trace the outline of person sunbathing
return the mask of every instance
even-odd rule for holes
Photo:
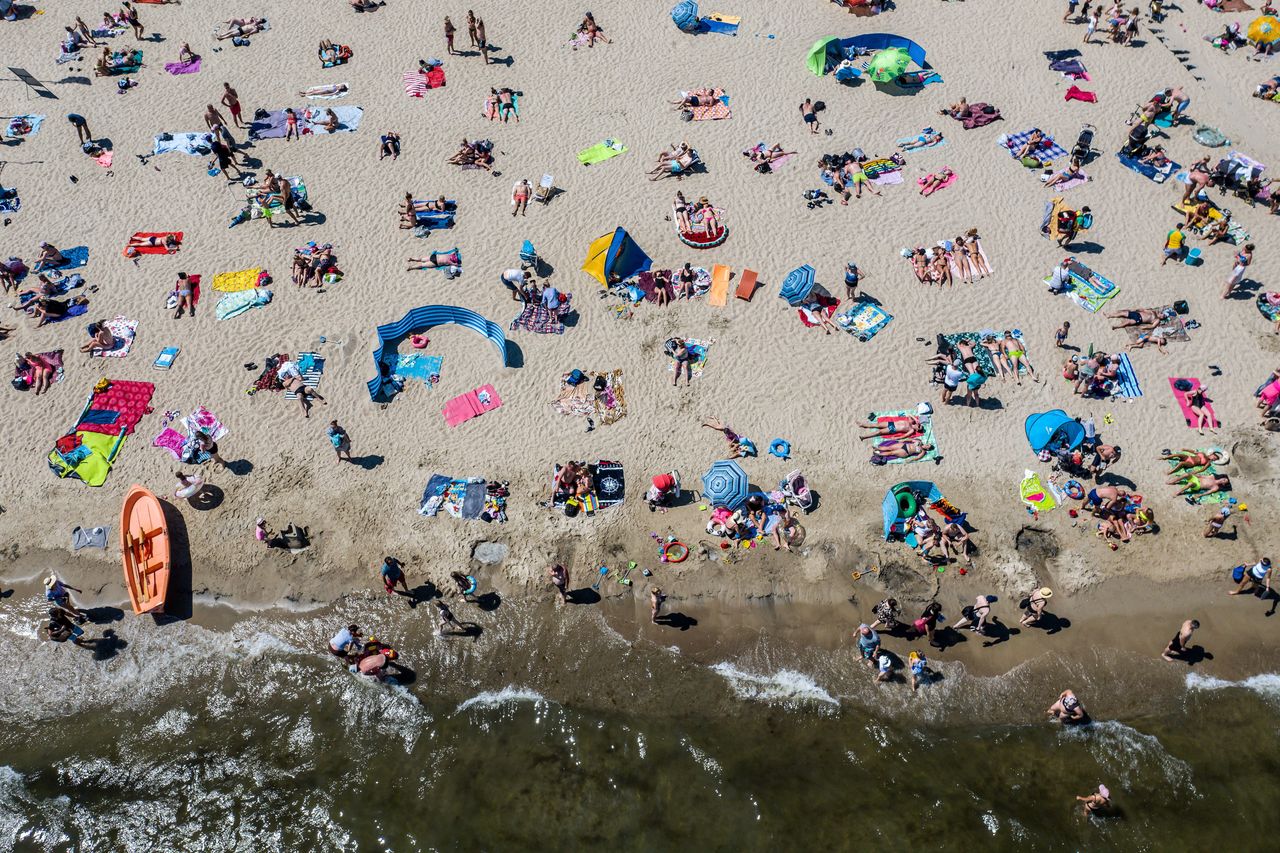
[[[941,285],[953,285],[953,281],[948,253],[940,247],[933,247],[929,262],[930,280]]]
[[[767,149],[756,148],[743,152],[747,157],[754,162],[767,163],[772,163],[785,157],[799,153],[796,151],[785,151],[780,144],[775,144]]]
[[[898,149],[905,151],[929,147],[939,143],[943,140],[943,134],[926,130],[915,139],[906,142],[898,146]]]
[[[928,259],[926,251],[923,247],[918,247],[912,253],[910,259],[915,276],[920,283],[926,283],[930,282]]]
[[[331,108],[325,108],[322,113],[311,119],[312,125],[317,125],[322,128],[328,133],[334,133],[340,128],[340,122],[338,118]]]
[[[553,496],[552,501],[564,501],[573,497],[585,497],[593,491],[592,477],[586,467],[575,462],[569,461],[557,473],[553,482]]]
[[[690,107],[709,106],[715,103],[719,99],[713,94],[714,90],[710,88],[700,88],[685,93],[683,97],[676,101],[670,102],[677,111]]]
[[[844,166],[843,171],[846,178],[845,185],[853,184],[856,197],[860,199],[864,184],[868,191],[877,196],[882,195],[870,181],[860,162],[851,160]],[[847,194],[842,204],[847,204]]]
[[[928,174],[924,179],[918,194],[925,195],[930,195],[948,181],[955,173],[947,167],[945,167],[940,172]]]
[[[144,248],[163,247],[167,253],[173,253],[179,250],[180,246],[179,242],[174,234],[167,234],[162,237],[152,236],[143,237],[137,236],[131,237],[127,244],[126,248],[140,249]]]
[[[685,198],[682,192],[677,191],[673,204],[673,208],[676,218],[678,229],[683,233],[687,233],[693,230],[691,218],[692,205]]]
[[[859,428],[872,430],[869,434],[859,436],[860,441],[883,436],[912,435],[922,432],[922,426],[918,417],[911,416],[904,418],[893,418],[877,422],[866,421],[858,423]]]
[[[1180,482],[1184,483],[1183,487],[1177,491],[1174,495],[1189,497],[1188,503],[1194,503],[1205,496],[1221,492],[1230,491],[1232,486],[1228,476],[1220,474],[1190,475],[1171,482],[1175,483]]]
[[[373,2],[373,0],[349,0],[349,5],[357,12],[371,11],[385,5],[385,0],[378,0],[378,2]]]
[[[496,104],[497,113],[501,118],[505,124],[510,117],[514,116],[517,123],[520,121],[515,102],[515,93],[510,87],[497,90],[490,90],[497,99]]]
[[[86,330],[89,336],[88,340],[80,346],[80,353],[92,353],[93,350],[110,351],[116,348],[116,338],[106,325],[106,321],[98,321],[88,325]]]
[[[474,159],[476,153],[476,149],[473,144],[464,138],[461,143],[458,151],[447,160],[448,164],[461,165],[466,165],[471,163]]]
[[[1213,464],[1223,461],[1223,454],[1218,451],[1206,451],[1191,449],[1182,449],[1178,451],[1161,453],[1161,460],[1176,462],[1170,472],[1177,474],[1174,478],[1166,482],[1173,484],[1182,480],[1189,474],[1196,474],[1208,469]]]
[[[430,252],[426,257],[418,258],[409,257],[407,262],[414,265],[406,268],[406,271],[433,269],[452,266],[458,266],[460,262],[460,253],[455,249],[447,253]]]
[[[277,372],[277,379],[280,383],[283,391],[296,394],[300,405],[304,413],[304,417],[309,418],[310,409],[312,405],[311,400],[316,398],[327,406],[327,401],[313,389],[306,386],[299,366],[285,354]]]
[[[1038,129],[1033,129],[1027,140],[1015,155],[1015,158],[1020,160],[1030,155],[1038,149],[1044,141],[1044,134]]]
[[[325,97],[349,93],[349,85],[344,83],[314,86],[298,92],[298,96],[309,97]]]
[[[1265,99],[1275,99],[1280,93],[1280,77],[1274,77],[1269,80],[1259,85],[1253,96]]]
[[[875,454],[879,456],[910,461],[916,461],[922,459],[935,447],[918,439],[908,439],[900,441],[896,440],[875,448]],[[936,536],[931,536],[930,539],[936,539]],[[936,524],[933,529],[936,533]]]
[[[1184,225],[1194,230],[1198,230],[1209,224],[1213,207],[1211,203],[1207,201],[1202,201],[1188,209],[1185,213]]]
[[[231,19],[225,22],[228,27],[227,32],[215,35],[218,40],[222,40],[245,37],[261,32],[267,23],[267,19],[263,18],[252,17],[245,19]]]
[[[1135,308],[1112,312],[1106,312],[1105,317],[1121,321],[1111,327],[1114,330],[1132,326],[1153,328],[1159,324],[1160,320],[1158,313],[1154,309],[1140,308]]]
[[[687,150],[678,156],[670,157],[664,153],[660,155],[659,162],[655,168],[648,173],[652,182],[669,175],[677,176],[677,180],[682,180],[684,173],[691,169],[695,162],[695,158],[691,150]]]
[[[585,34],[588,38],[587,44],[589,48],[593,46],[595,41],[598,40],[608,43],[613,43],[606,36],[596,22],[591,12],[587,12],[577,31],[579,33]]]
[[[741,437],[726,423],[716,418],[703,418],[701,426],[713,429],[721,433],[727,441],[728,446],[729,458],[737,458],[747,455],[741,443]]]
[[[37,355],[30,352],[25,352],[21,360],[26,363],[30,381],[30,387],[37,396],[47,391],[52,383],[57,369],[55,365],[43,355]],[[4,329],[0,327],[0,340],[7,335]]]
[[[48,242],[43,242],[40,246],[40,252],[34,265],[34,269],[38,270],[42,268],[53,268],[60,267],[70,262],[58,249]]]
[[[1044,184],[1046,188],[1056,187],[1061,184],[1080,179],[1088,179],[1081,170],[1081,165],[1079,161],[1073,159],[1070,163],[1068,167],[1051,176]]]

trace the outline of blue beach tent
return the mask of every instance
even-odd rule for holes
[[[1085,432],[1083,426],[1071,418],[1060,408],[1043,413],[1034,413],[1027,418],[1024,424],[1025,433],[1032,449],[1037,453],[1047,448],[1055,448],[1064,447],[1070,450],[1077,448],[1085,438]]]

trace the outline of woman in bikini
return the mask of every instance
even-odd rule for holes
[[[957,237],[954,242],[955,248],[953,255],[962,283],[969,283],[977,279],[977,273],[973,266],[971,258],[971,252],[963,237]]]
[[[1015,155],[1015,159],[1021,160],[1028,156],[1039,148],[1044,139],[1043,133],[1038,129],[1033,129],[1025,144],[1019,149]]]
[[[173,253],[179,250],[180,246],[179,242],[174,234],[168,234],[161,237],[152,236],[144,237],[131,237],[126,248],[132,248],[136,249],[141,248],[162,247],[169,253]]]
[[[285,113],[286,141],[290,139],[300,139],[298,127],[298,117],[292,108],[286,108]]]
[[[178,272],[174,290],[177,295],[177,301],[173,318],[178,320],[183,314],[184,310],[189,311],[190,315],[194,318],[195,304],[193,296],[194,286],[185,272]]]
[[[941,285],[953,286],[954,282],[952,277],[949,254],[940,247],[933,247],[930,263],[931,279]]]
[[[971,228],[966,233],[966,246],[969,250],[972,261],[981,279],[993,274],[987,262],[980,243],[980,237],[976,228]]]
[[[1197,474],[1205,470],[1211,465],[1221,460],[1221,454],[1217,451],[1208,452],[1189,449],[1184,449],[1177,452],[1162,454],[1161,459],[1168,461],[1176,461],[1171,471],[1175,476],[1167,480],[1167,484],[1175,484],[1185,479],[1189,475]]]
[[[706,197],[702,197],[694,204],[691,216],[692,221],[700,222],[704,234],[710,236],[717,233],[720,229],[715,207],[710,203]]]
[[[910,260],[915,276],[920,283],[930,283],[929,273],[928,261],[924,248],[917,248],[911,253]]]
[[[1202,434],[1206,427],[1211,432],[1216,434],[1217,430],[1213,427],[1214,417],[1207,407],[1213,400],[1207,397],[1207,387],[1202,385],[1184,394],[1188,408],[1196,418],[1195,427],[1198,433]]]
[[[919,191],[920,195],[930,195],[938,189],[952,177],[954,173],[948,167],[944,167],[940,172],[929,174],[924,180]]]
[[[682,192],[677,191],[673,205],[674,210],[678,227],[683,234],[692,231],[692,224],[690,216],[691,212],[691,206],[684,196]]]

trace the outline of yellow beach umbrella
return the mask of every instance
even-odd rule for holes
[[[1250,41],[1262,45],[1268,45],[1280,39],[1280,18],[1266,14],[1254,20],[1248,27],[1247,36]]]

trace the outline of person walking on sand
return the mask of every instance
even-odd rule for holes
[[[1248,266],[1252,263],[1255,244],[1249,242],[1235,256],[1234,265],[1224,285],[1222,296],[1224,300],[1230,298],[1234,289],[1242,280]]]
[[[224,91],[220,103],[228,109],[237,128],[242,129],[247,128],[241,117],[242,108],[236,90],[228,83],[224,82]]]
[[[481,54],[485,65],[489,64],[489,47],[485,31],[485,25],[482,18],[477,18],[476,23],[477,47]]]
[[[570,600],[568,592],[569,576],[568,570],[561,564],[555,564],[549,568],[548,573],[549,578],[552,584],[558,592],[562,604],[568,604]]]
[[[1053,594],[1053,589],[1046,587],[1042,587],[1032,592],[1027,598],[1027,602],[1024,614],[1019,621],[1022,626],[1027,627],[1036,625],[1043,616],[1046,604]]]
[[[444,17],[444,34],[446,42],[447,54],[453,56],[456,52],[454,41],[456,32],[456,28],[453,24],[448,16]]]
[[[663,604],[668,596],[658,587],[654,587],[650,593],[651,617],[651,622],[655,624],[658,622]]]
[[[87,614],[71,599],[70,592],[83,593],[80,589],[67,585],[56,573],[52,573],[43,580],[46,591],[46,600],[55,606],[72,614],[81,623],[87,619]]]
[[[1086,817],[1094,814],[1107,812],[1111,805],[1109,789],[1104,785],[1099,784],[1097,792],[1084,796],[1075,796],[1076,801],[1083,803],[1083,811]]]
[[[404,595],[410,595],[406,577],[402,563],[397,559],[391,556],[385,556],[380,571],[380,575],[387,595],[396,594],[396,586],[399,585]]]
[[[1098,9],[1100,6],[1089,12],[1086,27],[1086,31],[1083,40],[1083,44],[1091,44],[1092,38],[1096,31],[1098,23]]]
[[[195,442],[196,450],[209,454],[210,460],[223,468],[227,468],[228,464],[219,454],[219,448],[217,443],[212,436],[205,432],[201,431],[196,433]]]
[[[346,461],[353,461],[351,455],[351,442],[348,432],[333,419],[325,432],[334,449],[337,460],[341,461],[345,455]]]
[[[1264,595],[1271,593],[1271,583],[1272,567],[1271,560],[1267,557],[1263,557],[1260,561],[1252,566],[1246,567],[1240,579],[1236,589],[1228,592],[1229,595],[1238,595],[1245,591],[1247,586],[1248,591],[1252,593],[1254,589],[1262,589]]]
[[[144,35],[144,28],[140,20],[136,10],[130,2],[123,2],[121,10],[122,16],[124,20],[132,29],[136,40],[142,40]]]
[[[816,110],[811,100],[806,98],[799,108],[802,115],[803,122],[810,127],[810,134],[816,134],[821,126],[816,114]]]
[[[1179,659],[1183,659],[1187,656],[1189,642],[1194,631],[1201,626],[1197,619],[1187,619],[1182,625],[1175,637],[1170,641],[1160,656],[1165,660],[1171,662]]]
[[[457,619],[446,604],[442,601],[438,600],[434,602],[438,610],[438,616],[439,624],[437,630],[437,636],[444,636],[446,628],[452,627],[456,628],[459,632],[466,633],[468,628]]]

